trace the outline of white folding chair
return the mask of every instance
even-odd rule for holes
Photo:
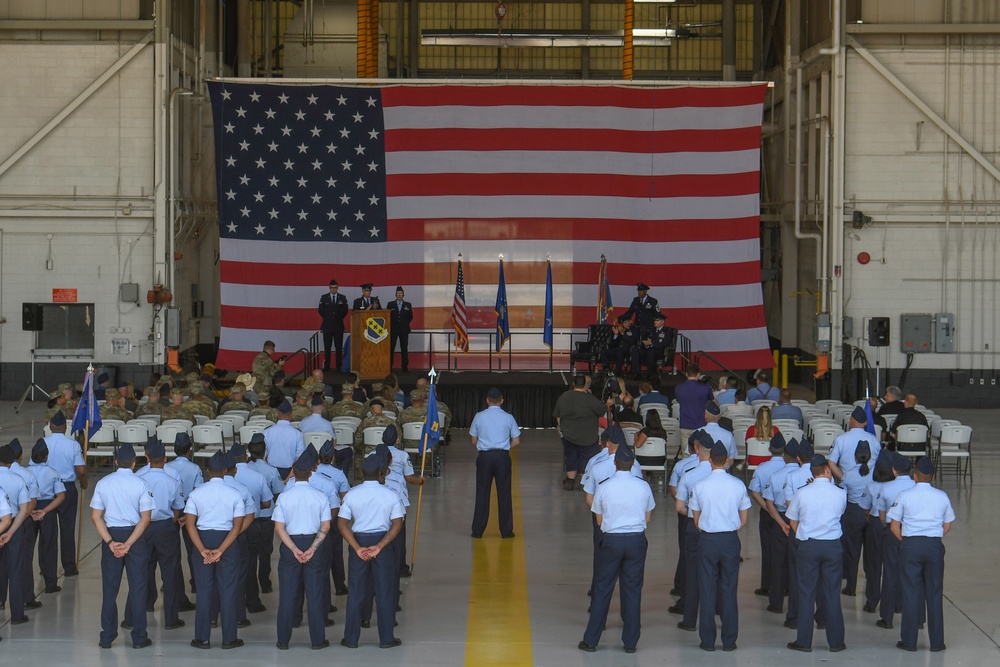
[[[844,432],[838,428],[822,428],[814,431],[812,439],[815,453],[825,455],[829,452],[832,447],[834,440]]]
[[[194,424],[192,421],[184,419],[169,419],[163,421],[159,426],[172,426],[182,431],[189,433]]]
[[[115,455],[116,430],[114,424],[109,424],[105,421],[97,432],[89,438],[88,445],[87,458],[100,459],[112,459]]]
[[[801,428],[797,420],[793,419],[772,419],[772,425],[780,430],[784,435],[784,428],[802,429]]]
[[[342,449],[346,447],[352,447],[355,434],[355,429],[343,424],[334,424],[333,426],[335,431],[336,441],[335,449]]]
[[[231,441],[234,440],[236,430],[235,425],[232,421],[221,419],[207,421],[203,426],[217,426],[222,432],[224,441],[227,439]],[[225,445],[223,442],[223,446],[225,449]]]
[[[119,444],[144,445],[148,439],[150,431],[147,422],[140,423],[128,423],[117,428],[116,435]]]
[[[363,436],[363,442],[365,446],[365,452],[370,451],[369,448],[373,448],[382,443],[382,435],[387,427],[381,426],[372,426],[364,429]]]
[[[270,422],[271,426],[274,423],[269,421],[265,415],[254,415],[256,416],[249,417],[246,421],[247,424],[250,424],[258,422]]]
[[[362,421],[360,418],[349,416],[338,416],[331,420],[331,423],[343,423],[351,425],[352,429],[356,431],[359,426],[361,425]]]
[[[789,404],[799,407],[800,409],[806,407],[814,405],[807,400],[801,399],[792,399]]]
[[[259,422],[256,423],[248,424],[239,429],[240,441],[244,445],[250,442],[253,436],[258,433],[262,433],[267,427]]]
[[[822,400],[816,401],[815,405],[819,408],[829,413],[828,409],[832,406],[838,406],[843,405],[841,401],[834,399],[824,399]]]
[[[160,422],[158,418],[154,420],[148,415],[130,420],[125,424],[140,424],[145,425],[147,429],[150,433],[154,432],[156,427],[158,426]]]
[[[793,438],[800,442],[803,438],[803,430],[795,426],[785,426],[778,429],[786,441]]]
[[[195,425],[202,425],[206,422],[210,420],[210,416],[204,415],[199,414],[195,415],[196,423]]]
[[[667,445],[665,439],[657,437],[648,437],[643,443],[642,447],[635,449],[636,456],[647,460],[651,459],[662,460],[662,462],[658,464],[640,462],[640,467],[642,471],[661,475],[661,485],[665,496],[666,492],[666,479],[667,473],[666,458]]]
[[[170,444],[170,445],[174,444],[178,433],[183,432],[187,432],[183,427],[175,424],[162,424],[156,428],[156,437],[165,445]]]
[[[647,413],[650,411],[656,411],[659,415],[662,423],[665,418],[670,418],[670,411],[666,405],[659,403],[646,403],[639,407],[640,414],[643,418],[643,422],[645,425]]]
[[[755,438],[750,438],[746,440],[746,462],[744,470],[745,474],[745,479],[749,480],[751,472],[755,470],[761,464],[757,463],[751,463],[751,457],[765,457],[770,458],[769,441],[762,440]]]
[[[745,404],[726,404],[721,406],[721,414],[735,420],[738,417],[748,417],[753,420],[755,413],[753,407],[744,403]]]
[[[896,430],[896,451],[900,454],[913,458],[925,455],[927,452],[928,440],[928,427],[921,424],[907,424],[899,426]]]
[[[897,414],[887,414],[882,416],[886,423],[886,428],[891,429],[897,417]]]
[[[249,410],[229,410],[224,413],[226,415],[230,415],[242,417],[244,424],[249,417]]]
[[[383,414],[389,418],[393,420],[397,420],[397,416],[396,412],[387,410],[383,410]]]
[[[311,444],[318,450],[329,440],[331,440],[333,436],[325,432],[319,431],[311,431],[303,434],[303,438],[306,444],[306,445]]]
[[[761,408],[765,406],[771,408],[776,404],[774,401],[768,400],[755,400],[750,403],[751,408],[755,414],[760,411]]]
[[[629,427],[622,429],[626,439],[626,444],[630,447],[635,448],[635,437],[640,429]]]
[[[246,422],[247,418],[240,413],[245,411],[231,411],[217,416],[216,420],[224,420],[233,422],[234,426],[234,429],[238,431]]]
[[[939,440],[938,451],[939,464],[943,466],[945,459],[954,459],[956,466],[956,476],[961,472],[963,480],[967,474],[972,478],[971,455],[971,445],[972,427],[965,425],[951,425],[942,429]],[[964,468],[960,467],[963,459],[965,463]]]
[[[422,438],[422,433],[424,424],[420,422],[409,422],[403,425],[403,439],[407,440],[411,440],[419,442]],[[430,465],[430,471],[432,476],[440,475],[440,462],[437,457],[440,448],[436,447],[431,447],[427,454]],[[414,447],[405,447],[404,451],[416,460],[415,467],[420,465],[420,452],[419,445]]]
[[[224,447],[224,437],[222,427],[217,424],[205,424],[192,427],[191,438],[193,444],[202,449],[196,455],[202,454],[211,447],[208,457],[215,451]]]
[[[122,420],[116,419],[102,419],[102,425],[111,426],[113,430],[120,426],[125,424],[126,422]]]
[[[668,427],[664,426],[667,435],[666,442],[667,450],[675,452],[674,457],[676,459],[682,458],[684,454],[684,449],[686,449],[686,443],[681,443],[680,426],[672,426]]]

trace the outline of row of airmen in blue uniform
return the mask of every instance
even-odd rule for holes
[[[404,542],[402,527],[405,514],[407,482],[418,483],[405,453],[383,443],[364,464],[365,481],[352,489],[341,471],[331,465],[334,444],[330,441],[318,452],[310,445],[295,462],[286,484],[275,469],[260,458],[265,444],[258,438],[249,447],[258,454],[247,464],[244,449],[238,445],[209,459],[208,481],[203,481],[201,469],[190,460],[190,443],[183,438],[175,447],[179,457],[166,465],[164,445],[154,438],[145,445],[149,465],[135,472],[135,452],[131,446],[120,447],[116,457],[118,470],[98,482],[91,504],[93,521],[102,540],[103,598],[99,646],[110,648],[118,633],[117,596],[124,573],[130,588],[122,627],[130,629],[133,648],[150,646],[146,624],[147,604],[152,604],[154,567],[159,564],[162,576],[166,627],[170,630],[185,625],[177,616],[184,591],[178,530],[190,546],[191,568],[197,594],[194,648],[209,648],[211,628],[221,624],[223,649],[242,647],[236,628],[247,624],[249,582],[256,579],[257,560],[265,560],[263,543],[270,545],[273,533],[279,536],[277,647],[287,649],[292,629],[302,621],[304,599],[308,605],[308,622],[313,649],[328,647],[324,628],[332,625],[330,572],[345,540],[349,543],[347,616],[343,646],[357,647],[361,627],[367,627],[376,603],[381,647],[398,646],[394,633]],[[17,498],[14,508],[27,503],[26,485],[7,482],[14,450],[0,446],[0,534],[6,535],[14,514],[7,497]],[[398,434],[390,427],[383,437],[390,444]]]
[[[745,524],[752,498],[761,508],[762,586],[754,592],[770,597],[768,610],[780,614],[786,588],[790,603],[785,625],[798,631],[789,649],[811,652],[814,619],[825,630],[831,652],[846,649],[840,590],[842,578],[848,580],[843,594],[854,593],[862,541],[866,546],[866,572],[870,542],[875,544],[881,567],[866,574],[876,597],[864,607],[872,612],[879,601],[878,574],[882,574],[880,627],[892,627],[892,615],[901,604],[902,622],[899,649],[916,650],[918,629],[926,617],[931,651],[944,650],[942,608],[944,551],[941,540],[955,518],[947,494],[930,486],[935,470],[929,457],[919,459],[913,478],[908,476],[909,459],[880,449],[876,438],[864,430],[864,413],[851,415],[860,426],[837,438],[828,457],[815,455],[810,442],[786,441],[778,433],[771,443],[772,459],[758,466],[749,489],[726,471],[733,458],[728,446],[703,429],[695,432],[689,443],[692,455],[676,464],[670,482],[678,505],[680,554],[674,590],[681,598],[670,611],[683,614],[679,629],[699,632],[701,649],[715,650],[717,612],[720,617],[723,650],[735,650],[738,631],[737,591],[740,560],[739,531]],[[639,612],[646,545],[644,531],[654,501],[620,429],[613,425],[601,436],[605,449],[591,461],[584,478],[584,489],[594,517],[594,568],[590,622],[579,649],[596,650],[616,581],[622,592],[623,643],[627,652],[634,652],[639,636]],[[875,480],[868,465],[873,452],[877,461]],[[811,618],[799,623],[799,609]]]

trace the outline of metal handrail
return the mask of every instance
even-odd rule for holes
[[[301,370],[286,376],[286,382],[290,382],[302,372],[304,378],[311,375],[313,369],[311,368],[312,362],[309,349],[304,347],[297,350],[286,357],[286,363],[298,355],[303,355],[303,365]]]
[[[717,360],[710,354],[702,350],[700,350],[694,353],[694,359],[696,362],[703,357],[710,359],[715,364],[727,373],[729,377],[737,378],[739,389],[746,390],[746,382],[739,374]]]

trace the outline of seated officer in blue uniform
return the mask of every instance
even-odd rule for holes
[[[839,652],[845,648],[843,615],[838,592],[842,578],[843,563],[841,519],[847,504],[847,493],[833,484],[832,473],[824,456],[816,455],[810,461],[812,482],[797,491],[786,512],[798,544],[796,554],[797,585],[800,610],[813,610],[818,598],[825,607],[826,634],[830,652]],[[786,646],[791,649],[804,652],[811,652],[813,624],[809,622],[800,622],[797,628],[797,639]],[[822,589],[822,595],[818,595],[818,589]]]
[[[118,633],[118,612],[116,599],[120,588],[123,569],[127,575],[129,587],[128,604],[132,614],[133,626],[131,632],[133,648],[144,648],[153,644],[147,634],[146,607],[149,548],[142,535],[150,522],[155,501],[146,482],[134,475],[135,453],[131,445],[120,446],[116,456],[117,470],[97,483],[91,503],[91,518],[103,543],[101,563],[103,586],[103,598],[101,616],[102,629],[99,644],[101,648],[110,648]]]
[[[887,514],[893,535],[900,540],[899,555],[903,594],[901,628],[901,638],[896,647],[909,651],[916,651],[918,625],[920,618],[920,606],[926,603],[926,614],[930,651],[935,652],[944,651],[943,596],[944,547],[941,539],[950,531],[955,515],[947,494],[931,486],[935,470],[930,458],[922,457],[916,464],[914,488],[900,493]]]
[[[632,372],[639,375],[644,364],[647,368],[648,376],[653,377],[656,373],[658,363],[663,362],[667,351],[672,342],[672,331],[663,326],[666,318],[662,313],[658,312],[653,317],[654,328],[632,348],[631,356]]]
[[[698,552],[700,610],[699,621],[700,649],[714,652],[716,636],[716,600],[721,620],[721,637],[724,651],[735,651],[738,632],[738,616],[737,595],[741,546],[738,533],[746,524],[751,503],[743,482],[727,473],[728,449],[720,442],[715,442],[710,449],[711,473],[693,486],[688,504],[693,513],[693,522],[700,533]]]
[[[226,456],[219,450],[208,460],[209,480],[191,493],[185,507],[186,521],[185,526],[195,549],[200,556],[193,559],[193,571],[197,592],[197,605],[195,621],[195,636],[190,645],[201,650],[210,648],[212,597],[218,595],[223,644],[222,649],[242,647],[245,642],[237,637],[237,591],[240,569],[238,550],[235,543],[242,529],[247,509],[241,492],[222,481],[227,472]]]
[[[396,493],[381,484],[380,479],[390,464],[377,451],[364,458],[362,466],[363,482],[350,490],[344,498],[338,517],[338,529],[350,548],[348,564],[348,593],[344,637],[340,643],[347,648],[357,648],[360,636],[363,604],[367,591],[373,586],[376,602],[380,647],[387,648],[398,646],[403,642],[394,636],[395,612],[397,591],[395,577],[396,563],[392,543],[401,528],[404,509]]]
[[[278,568],[279,602],[277,621],[277,648],[287,651],[292,632],[292,620],[296,610],[296,601],[304,595],[308,605],[308,621],[311,644],[314,650],[329,647],[329,642],[325,637],[326,610],[329,603],[323,600],[324,581],[328,585],[328,565],[323,555],[324,543],[328,536],[331,524],[331,508],[328,496],[308,483],[317,458],[311,446],[293,464],[294,483],[280,494],[272,516],[280,543]]]
[[[595,651],[605,625],[616,581],[620,589],[623,626],[622,639],[626,653],[634,653],[640,634],[641,596],[647,547],[645,529],[655,505],[649,484],[634,475],[632,469],[635,463],[634,455],[628,446],[619,446],[614,454],[615,474],[597,486],[591,509],[602,532],[593,592],[593,603],[587,628],[578,648],[588,652]]]

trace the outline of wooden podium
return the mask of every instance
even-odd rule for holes
[[[390,315],[388,310],[351,311],[351,370],[359,375],[361,380],[383,379],[391,372],[390,325]]]

